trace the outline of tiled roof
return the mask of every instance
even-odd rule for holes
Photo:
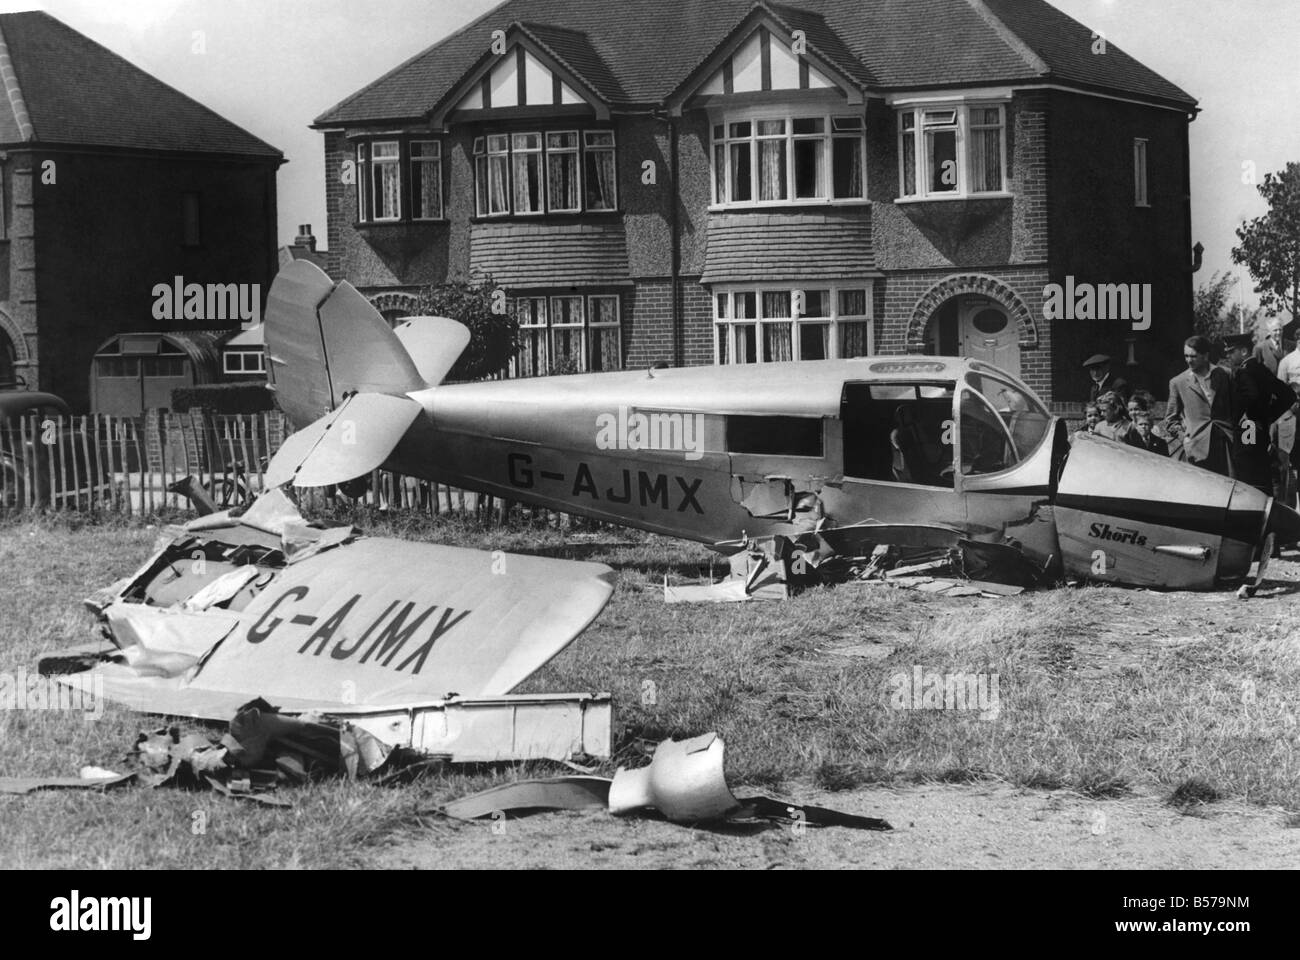
[[[512,289],[536,287],[626,283],[629,275],[626,239],[622,219],[618,218],[605,223],[477,223],[472,226],[470,240],[470,273],[476,277],[490,277],[496,282]]]
[[[224,154],[279,159],[283,153],[42,11],[0,15],[0,31],[6,44],[16,85],[10,81],[7,96],[0,90],[0,143],[15,144],[25,142]],[[21,104],[25,107],[31,126],[21,125]]]
[[[421,118],[466,74],[490,47],[492,31],[522,25],[572,68],[609,97],[610,104],[659,104],[757,9],[766,10],[793,29],[803,29],[813,47],[865,87],[876,92],[1018,82],[1067,83],[1188,108],[1196,103],[1188,94],[1109,44],[1106,56],[1092,55],[1092,31],[1041,0],[801,0],[796,4],[724,0],[508,0],[473,23],[416,56],[321,115],[316,122],[320,126]]]
[[[863,210],[845,212],[803,212],[710,214],[704,270],[700,283],[705,284],[746,281],[759,277],[769,281],[860,279],[876,273],[870,217]]]

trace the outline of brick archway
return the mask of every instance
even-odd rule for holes
[[[391,311],[399,311],[406,315],[413,315],[418,308],[419,298],[414,294],[399,292],[389,292],[376,295],[369,298],[374,308],[382,314],[386,314]]]
[[[0,334],[6,335],[12,347],[16,365],[26,365],[31,362],[26,339],[5,310],[0,309]]]
[[[974,295],[988,298],[1002,305],[1018,326],[1019,334],[1018,344],[1022,349],[1038,346],[1038,332],[1032,311],[1015,290],[995,277],[979,274],[963,274],[948,277],[934,285],[918,301],[908,324],[906,340],[909,353],[924,353],[926,348],[926,331],[930,320],[939,307],[953,298],[964,295]]]

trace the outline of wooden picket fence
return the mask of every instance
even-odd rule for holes
[[[113,512],[146,516],[164,509],[187,509],[191,501],[181,490],[190,476],[220,508],[239,505],[265,490],[265,465],[292,429],[279,411],[247,415],[153,412],[136,418],[101,415],[14,418],[0,423],[0,513],[45,509]],[[504,523],[516,506],[510,502],[376,469],[362,502],[378,509],[418,511],[434,516],[451,515]],[[336,494],[332,489],[298,491],[305,510],[334,506]],[[549,511],[543,515],[547,523],[567,527],[569,517]]]

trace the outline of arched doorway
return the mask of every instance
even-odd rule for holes
[[[18,386],[16,368],[17,356],[15,346],[12,340],[4,330],[0,328],[0,389],[12,389]]]
[[[951,276],[935,285],[917,302],[908,330],[909,349],[919,353],[923,351],[948,356],[964,356],[990,363],[1016,376],[1020,374],[1022,348],[1037,347],[1037,331],[1027,305],[1010,287],[996,278],[983,275]]]

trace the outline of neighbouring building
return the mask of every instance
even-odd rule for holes
[[[229,315],[240,298],[260,309],[276,269],[276,171],[284,159],[281,152],[45,13],[0,14],[0,195],[0,382],[59,393],[79,412],[89,407],[92,359],[116,334],[239,329],[244,318]],[[138,352],[149,342],[161,349],[172,341],[155,336],[131,342],[131,351],[104,358],[99,380],[123,379],[126,392],[172,377],[180,354]],[[175,309],[159,309],[159,284],[177,290]],[[193,284],[204,291],[202,302],[180,303]]]
[[[356,284],[391,319],[409,312],[422,285],[491,276],[516,308],[525,339],[514,374],[674,364],[732,363],[928,352],[982,357],[1013,371],[1058,406],[1086,397],[1085,357],[1105,350],[1158,390],[1181,365],[1181,340],[1191,332],[1192,264],[1188,129],[1198,110],[1194,98],[1042,0],[802,0],[797,6],[736,0],[510,0],[318,116],[327,166],[329,271]],[[1050,319],[1053,283],[1072,298]]]

